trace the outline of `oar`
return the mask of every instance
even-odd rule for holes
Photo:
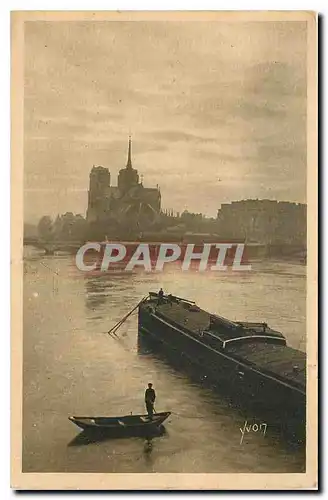
[[[111,328],[108,332],[109,335],[113,335],[117,336],[116,333],[116,332],[118,329],[127,319],[140,305],[142,303],[148,298],[148,295],[147,295],[130,311],[117,323]]]
[[[107,333],[116,335],[116,332],[118,329],[127,319],[139,306],[139,305],[145,301],[148,296],[146,296],[128,313],[115,325],[114,326],[114,327]]]

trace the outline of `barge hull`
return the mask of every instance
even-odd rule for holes
[[[228,392],[238,402],[242,405],[245,401],[254,408],[261,408],[268,412],[277,422],[287,421],[292,425],[305,424],[305,416],[306,400],[305,391],[286,381],[281,380],[267,372],[266,373],[262,362],[262,370],[257,369],[245,359],[238,357],[238,352],[221,351],[212,348],[184,329],[173,324],[163,317],[140,306],[139,311],[139,335],[146,339],[153,339],[163,349],[172,356],[183,358],[193,367],[199,378],[205,379]]]

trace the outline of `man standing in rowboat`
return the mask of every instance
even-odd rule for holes
[[[145,392],[145,402],[148,415],[151,420],[153,418],[154,404],[156,398],[156,394],[154,389],[152,387],[152,383],[150,383],[149,382],[148,387]]]

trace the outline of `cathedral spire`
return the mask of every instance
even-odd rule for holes
[[[129,136],[128,154],[128,158],[126,167],[128,168],[132,168],[131,151],[131,136]]]

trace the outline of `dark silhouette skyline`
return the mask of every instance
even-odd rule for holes
[[[109,169],[114,179],[125,165],[127,136],[131,132],[133,140],[133,165],[151,186],[160,185],[164,208],[173,208],[177,211],[201,212],[214,217],[221,203],[250,198],[266,198],[306,203],[306,23],[300,22],[128,22],[35,22],[26,24],[25,35],[25,187],[25,221],[37,221],[45,212],[52,216],[70,211],[85,215],[89,175],[92,165],[101,165]]]

